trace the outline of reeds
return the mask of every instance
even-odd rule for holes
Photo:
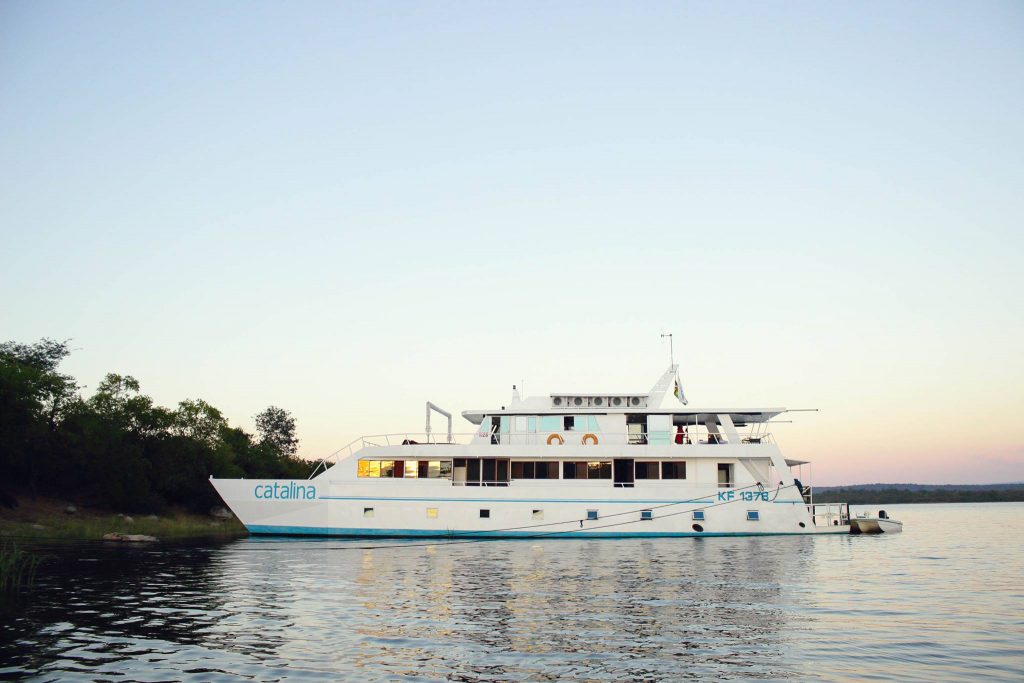
[[[0,546],[0,594],[12,593],[32,586],[41,557],[20,549],[13,543],[5,543]]]

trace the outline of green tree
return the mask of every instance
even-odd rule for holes
[[[70,352],[67,341],[59,342],[45,338],[34,344],[21,344],[13,341],[0,344],[0,465],[7,474],[8,484],[15,482],[27,484],[32,494],[36,495],[39,483],[48,464],[46,458],[51,448],[54,434],[66,413],[78,400],[78,386],[73,378],[57,371],[59,364]]]
[[[270,406],[255,416],[256,429],[260,439],[260,444],[270,446],[282,456],[289,458],[294,457],[297,453],[299,441],[296,436],[296,421],[287,410],[273,406]]]

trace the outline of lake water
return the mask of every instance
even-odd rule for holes
[[[19,611],[5,614],[0,629],[0,678],[51,680],[427,680],[490,681],[744,679],[869,680],[1022,680],[1024,671],[1024,504],[887,505],[892,516],[905,522],[906,532],[896,535],[682,539],[493,541],[432,547],[333,540],[245,539],[210,545],[163,544],[143,548],[97,543],[45,546],[51,558],[41,569],[33,599]]]

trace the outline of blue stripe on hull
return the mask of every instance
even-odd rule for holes
[[[466,538],[524,538],[547,539],[572,538],[623,538],[741,536],[808,535],[827,533],[849,533],[848,530],[842,531],[766,532],[591,532],[583,531],[546,532],[526,531],[469,531],[447,532],[431,530],[405,529],[367,529],[293,526],[247,525],[248,532],[255,535],[311,536],[328,537],[442,538],[451,540]]]
[[[478,503],[482,502],[493,503],[589,503],[596,504],[600,503],[623,504],[672,504],[695,503],[711,503],[715,501],[712,497],[689,500],[665,499],[646,500],[638,499],[570,499],[563,498],[555,499],[499,498],[456,498],[434,497],[393,497],[371,496],[320,496],[318,500],[387,501],[414,502],[467,502]]]

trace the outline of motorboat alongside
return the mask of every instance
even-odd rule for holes
[[[890,518],[885,510],[879,510],[876,516],[871,516],[866,513],[859,514],[850,520],[850,533],[859,534],[897,533],[903,530],[902,522]]]
[[[465,435],[452,434],[452,415],[427,402],[425,432],[364,436],[320,462],[308,480],[211,479],[213,486],[251,533],[329,536],[457,537],[528,537],[532,538],[698,536],[849,533],[851,527],[847,504],[814,504],[811,490],[791,470],[808,463],[784,459],[769,429],[771,421],[788,409],[689,408],[674,363],[647,392],[560,392],[524,399],[515,388],[507,405],[461,413],[476,429]],[[431,414],[447,417],[447,431],[440,435],[430,428]]]

